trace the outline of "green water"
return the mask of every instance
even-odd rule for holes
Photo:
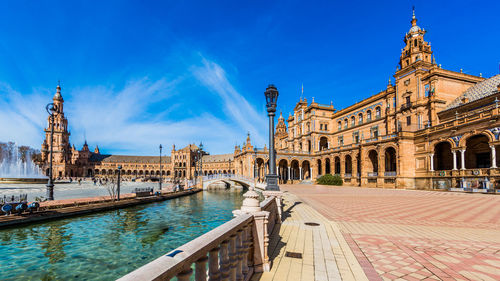
[[[232,218],[232,210],[239,208],[243,199],[239,191],[205,191],[190,196],[118,210],[20,227],[0,230],[0,280],[114,280],[222,224]]]

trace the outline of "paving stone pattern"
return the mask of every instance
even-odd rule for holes
[[[492,195],[456,193],[426,191],[318,186],[314,185],[288,185],[281,188],[297,196],[306,205],[311,206],[333,223],[337,223],[344,240],[349,246],[368,279],[399,280],[500,280],[500,196]]]

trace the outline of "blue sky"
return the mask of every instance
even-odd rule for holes
[[[97,143],[105,153],[151,155],[157,154],[158,143],[168,148],[175,142],[178,147],[203,141],[210,153],[230,153],[236,143],[242,144],[248,130],[259,147],[267,141],[267,124],[263,92],[269,83],[274,83],[280,92],[278,106],[286,117],[301,96],[300,89],[304,84],[304,97],[328,104],[333,101],[335,107],[340,109],[374,94],[383,89],[396,69],[404,35],[410,29],[411,7],[415,4],[418,25],[427,30],[426,40],[431,42],[436,59],[444,68],[489,77],[499,72],[500,44],[498,14],[500,1],[484,1],[476,3],[464,1],[388,1],[232,1],[0,1],[0,132],[0,141],[13,141],[39,148],[43,138],[43,128],[46,124],[45,104],[49,102],[60,79],[65,101],[65,110],[70,122],[71,142],[80,148],[86,138],[92,149]]]

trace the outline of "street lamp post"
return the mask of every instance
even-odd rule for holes
[[[257,147],[255,147],[254,150],[254,182],[256,186],[257,173],[258,173],[257,169],[257,165],[256,161],[257,159]]]
[[[53,180],[53,145],[54,123],[54,116],[58,111],[57,107],[54,103],[50,103],[46,105],[46,109],[50,116],[50,124],[49,124],[51,128],[50,134],[50,138],[49,143],[50,141],[49,166],[49,171],[48,178],[49,176],[48,182],[46,186],[47,190],[46,189],[47,200],[54,200],[53,187],[54,187]]]
[[[278,181],[278,177],[276,174],[276,167],[274,141],[274,118],[275,116],[277,99],[279,94],[275,86],[271,84],[268,87],[265,92],[266,101],[266,105],[269,118],[269,173],[266,177],[267,184],[265,189],[273,191],[279,191]]]
[[[159,186],[159,189],[161,192],[162,188],[162,164],[161,160],[162,152],[162,146],[160,143],[159,147],[160,153],[159,161],[160,169]]]
[[[121,200],[120,199],[120,186],[121,176],[121,172],[122,166],[120,165],[117,167],[118,171],[117,188],[117,201]]]
[[[200,163],[199,172],[200,175],[203,176],[203,172],[202,168],[203,162],[202,158],[203,156],[203,145],[201,141],[200,143],[198,153]]]

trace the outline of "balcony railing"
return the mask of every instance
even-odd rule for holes
[[[396,171],[387,171],[389,172],[384,172],[384,176],[388,177],[392,177],[396,176]]]
[[[412,104],[411,102],[407,103],[401,105],[401,110],[406,110],[410,108],[411,108]]]
[[[369,172],[368,175],[368,177],[377,177],[378,176],[378,172]]]
[[[351,178],[352,176],[352,174],[350,173],[345,173],[344,176],[346,178]]]

